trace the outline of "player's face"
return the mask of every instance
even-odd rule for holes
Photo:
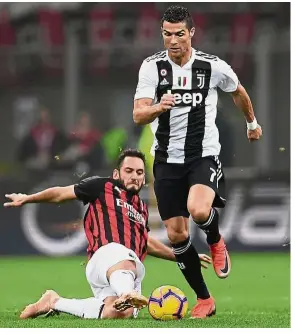
[[[176,23],[172,23],[165,21],[163,22],[162,33],[163,39],[165,48],[166,48],[171,56],[176,58],[180,58],[184,56],[190,50],[191,46],[191,38],[195,32],[193,27],[190,32],[187,27],[185,22]]]
[[[140,158],[134,157],[126,157],[123,161],[120,169],[117,174],[116,170],[115,170],[113,175],[114,179],[119,179],[120,181],[128,191],[130,191],[136,194],[139,193],[139,192],[144,184],[145,178],[145,167],[143,162]]]

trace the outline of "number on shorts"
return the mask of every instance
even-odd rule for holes
[[[210,182],[214,182],[214,179],[216,175],[216,172],[211,166],[210,169],[212,172],[210,179]]]

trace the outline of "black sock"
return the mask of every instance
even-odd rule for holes
[[[207,288],[202,275],[201,268],[201,263],[197,252],[191,242],[190,237],[184,241],[176,244],[172,244],[172,249],[176,257],[177,263],[183,274],[186,280],[197,295],[198,298],[204,299],[211,298]]]
[[[218,226],[219,216],[218,212],[215,208],[211,208],[210,214],[208,220],[204,222],[196,222],[199,228],[203,230],[206,233],[207,237],[207,242],[210,246],[211,245],[218,242],[220,240],[219,225]]]

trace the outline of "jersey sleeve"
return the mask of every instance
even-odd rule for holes
[[[94,176],[92,177],[86,178],[82,180],[77,184],[74,186],[74,190],[78,200],[82,201],[84,204],[88,204],[90,202],[94,201],[98,198],[100,193],[104,191],[104,186],[105,184],[108,180],[108,178],[102,178],[98,176]]]
[[[234,92],[237,88],[239,82],[238,78],[236,74],[233,70],[230,65],[229,65],[224,61],[220,59],[218,59],[218,61],[216,65],[216,86],[223,90],[225,92]]]
[[[140,69],[139,72],[138,78],[138,82],[134,99],[135,100],[143,98],[149,98],[154,99],[157,86],[158,82],[158,73],[156,63],[151,61],[149,62],[145,60],[142,64]]]

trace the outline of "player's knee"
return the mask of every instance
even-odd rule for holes
[[[181,231],[169,228],[167,228],[167,232],[169,240],[172,244],[175,244],[183,241],[187,239],[188,237],[188,231],[184,230]]]
[[[200,206],[196,206],[189,208],[189,211],[194,221],[198,223],[199,222],[204,222],[208,220],[210,214],[211,206],[207,205],[204,205]]]

